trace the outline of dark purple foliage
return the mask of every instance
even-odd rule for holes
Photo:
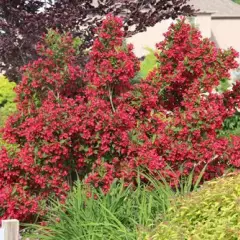
[[[40,40],[42,36],[49,28],[58,29],[60,32],[65,31],[69,31],[75,36],[81,37],[84,41],[82,48],[85,49],[91,46],[94,34],[93,29],[100,24],[101,20],[109,13],[123,17],[125,29],[128,30],[128,37],[138,32],[146,31],[146,27],[153,26],[157,23],[165,19],[178,17],[180,15],[192,15],[194,12],[193,8],[188,4],[188,0],[93,0],[57,0],[53,2],[52,0],[0,0],[0,71],[5,71],[6,76],[11,80],[18,82],[20,78],[20,67],[37,57],[35,49],[35,44]],[[79,60],[81,64],[84,64],[84,54]],[[38,10],[45,6],[45,11]]]

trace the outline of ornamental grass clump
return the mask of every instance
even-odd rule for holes
[[[100,190],[92,189],[88,188],[79,181],[75,184],[73,189],[69,194],[64,205],[57,201],[52,201],[49,209],[41,225],[31,225],[24,231],[33,232],[25,235],[31,239],[52,240],[74,240],[78,239],[91,240],[100,239],[131,240],[142,239],[149,230],[153,228],[156,219],[161,219],[161,215],[166,212],[169,206],[170,198],[175,194],[169,186],[162,183],[151,180],[151,191],[149,186],[142,186],[139,180],[137,187],[131,185],[125,187],[123,182],[115,181],[111,186],[107,194]]]

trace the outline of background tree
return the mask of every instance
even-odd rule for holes
[[[240,0],[233,0],[233,2],[240,4]]]
[[[125,21],[124,24],[125,30],[128,30],[128,37],[138,32],[146,31],[146,27],[152,26],[164,19],[175,18],[181,15],[191,15],[195,12],[188,3],[188,0],[105,0],[58,0],[54,1],[50,0],[0,0],[0,71],[4,71],[6,76],[12,81],[18,82],[20,78],[20,67],[37,58],[37,54],[35,48],[36,43],[41,39],[42,34],[46,32],[48,28],[58,28],[59,32],[67,31],[71,32],[74,37],[78,36],[84,39],[84,43],[81,47],[85,49],[91,46],[94,33],[94,29],[101,21],[104,16],[109,13],[124,17]],[[79,60],[83,65],[85,57],[82,55]]]

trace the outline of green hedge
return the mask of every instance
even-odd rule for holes
[[[155,66],[157,66],[157,59],[155,55],[155,51],[158,51],[150,48],[146,48],[146,49],[148,52],[148,53],[145,57],[143,61],[141,62],[140,73],[141,77],[144,78],[148,75],[149,72],[154,69]]]
[[[198,192],[194,192],[181,198],[174,199],[172,202],[172,206],[166,215],[166,219],[158,226],[156,230],[149,239],[154,240],[212,240],[235,240],[240,239],[240,174],[238,174],[215,180],[204,184],[202,188]]]
[[[7,117],[16,111],[16,105],[14,101],[16,95],[13,89],[17,85],[13,82],[9,82],[5,77],[0,75],[0,126],[3,126],[5,121],[6,121]]]
[[[3,127],[5,122],[9,115],[13,114],[16,110],[16,104],[14,101],[16,95],[14,91],[14,87],[17,85],[13,82],[9,82],[4,76],[0,75],[0,128]],[[16,145],[5,143],[7,142],[3,141],[1,135],[0,136],[0,148],[3,146],[7,148],[8,149],[10,153],[14,153],[16,151],[17,147]]]

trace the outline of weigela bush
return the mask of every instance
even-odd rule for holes
[[[9,118],[3,131],[4,139],[10,143],[18,144],[19,148],[15,153],[7,152],[5,148],[0,151],[0,214],[1,218],[17,218],[21,220],[31,220],[32,216],[38,214],[44,214],[41,210],[45,199],[50,196],[57,195],[60,199],[64,199],[65,191],[69,189],[69,185],[66,180],[70,170],[74,169],[76,164],[74,151],[76,143],[73,136],[77,132],[72,130],[78,127],[80,108],[85,106],[77,103],[82,101],[80,91],[82,71],[74,63],[76,55],[73,38],[68,34],[61,36],[57,33],[49,32],[45,39],[45,43],[38,46],[38,50],[42,57],[36,61],[24,67],[22,82],[16,89],[17,97],[17,113]]]
[[[16,90],[17,94],[18,112],[9,118],[3,133],[5,139],[10,143],[18,144],[20,148],[13,154],[2,148],[0,155],[0,218],[13,217],[23,221],[32,220],[34,216],[44,214],[45,205],[48,198],[55,196],[64,201],[66,192],[77,175],[88,183],[107,191],[114,178],[123,178],[127,184],[135,182],[138,168],[157,176],[159,172],[173,183],[177,183],[180,176],[189,173],[194,167],[197,173],[208,163],[204,178],[209,179],[223,173],[230,165],[238,167],[240,160],[239,151],[240,142],[238,137],[227,139],[218,137],[217,132],[222,126],[224,119],[234,114],[239,98],[238,85],[223,96],[212,91],[218,86],[221,79],[229,77],[229,70],[237,67],[235,60],[237,53],[232,49],[224,51],[216,48],[210,40],[201,38],[199,31],[187,24],[182,20],[171,26],[165,36],[165,40],[158,45],[157,66],[148,76],[139,83],[131,83],[139,71],[140,64],[133,52],[133,46],[125,43],[122,20],[109,15],[97,30],[97,37],[90,52],[90,59],[85,68],[80,69],[76,62],[79,39],[74,39],[68,34],[63,35],[50,31],[42,44],[37,47],[42,57],[36,61],[24,67],[22,81]],[[183,165],[183,173],[178,169]]]
[[[225,120],[223,125],[223,129],[220,133],[223,135],[240,135],[240,97],[239,93],[240,89],[240,80],[237,80],[233,86],[231,91],[226,91],[223,93],[225,97],[226,104],[234,109],[235,109],[235,114]]]
[[[184,22],[184,20],[180,20],[177,24],[171,26],[169,30],[165,35],[165,40],[158,44],[159,53],[157,57],[159,62],[159,66],[149,74],[148,79],[139,85],[140,91],[145,100],[141,102],[143,110],[149,109],[146,119],[147,123],[153,120],[152,114],[158,115],[161,114],[160,118],[167,123],[165,128],[159,132],[159,128],[158,123],[151,133],[147,132],[148,136],[152,136],[154,143],[151,147],[156,146],[156,150],[164,163],[168,163],[174,170],[176,177],[182,173],[177,171],[182,163],[184,167],[186,175],[194,166],[198,172],[204,165],[209,164],[204,177],[208,179],[223,173],[229,163],[234,162],[239,162],[240,158],[239,154],[230,154],[232,145],[235,149],[239,149],[239,144],[237,140],[230,141],[226,139],[217,137],[217,130],[220,129],[225,118],[232,115],[236,110],[236,105],[239,100],[238,84],[224,96],[213,92],[223,78],[229,78],[229,70],[238,67],[234,59],[238,54],[232,48],[225,51],[219,49],[208,39],[202,39],[199,31]],[[155,126],[151,123],[151,127]]]

